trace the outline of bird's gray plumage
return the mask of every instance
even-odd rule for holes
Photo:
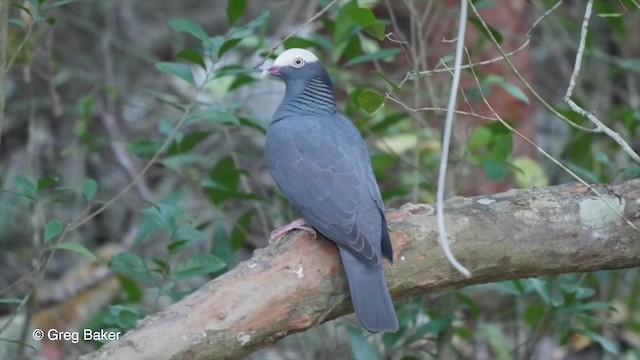
[[[355,312],[361,325],[371,332],[396,331],[398,327],[397,319],[386,284],[381,265],[382,255],[392,262],[393,257],[391,245],[384,215],[385,209],[372,169],[366,145],[353,123],[337,112],[330,79],[320,62],[309,62],[300,68],[290,66],[278,67],[276,76],[282,77],[286,84],[286,93],[268,128],[266,143],[267,162],[271,173],[278,186],[308,223],[323,235],[338,244],[349,287]]]

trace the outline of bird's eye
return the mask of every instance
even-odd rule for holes
[[[297,68],[299,68],[303,66],[304,64],[305,63],[303,59],[298,57],[293,60],[293,66]]]

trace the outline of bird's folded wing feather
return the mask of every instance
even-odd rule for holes
[[[376,200],[370,194],[368,174],[361,169],[370,167],[360,162],[369,160],[364,143],[359,136],[351,138],[352,124],[343,124],[347,119],[333,118],[329,116],[323,118],[319,115],[283,119],[271,124],[267,136],[267,158],[273,177],[280,188],[306,220],[323,235],[367,262],[379,263],[379,255],[374,246],[380,246],[380,239],[367,239],[366,234],[360,227],[368,225],[361,221],[375,221],[358,213],[373,207],[377,210]]]

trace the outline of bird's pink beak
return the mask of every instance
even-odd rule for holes
[[[277,76],[279,74],[280,66],[272,66],[267,70],[267,74],[271,76]]]
[[[268,76],[279,76],[279,71],[281,67],[279,66],[272,66],[269,68],[264,68],[261,74],[261,77],[264,78]]]

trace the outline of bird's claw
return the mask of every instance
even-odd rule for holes
[[[311,226],[307,224],[303,218],[299,218],[290,223],[271,232],[271,235],[269,241],[270,243],[279,237],[292,230],[300,230],[308,232],[314,236],[314,240],[317,236],[316,230]]]

